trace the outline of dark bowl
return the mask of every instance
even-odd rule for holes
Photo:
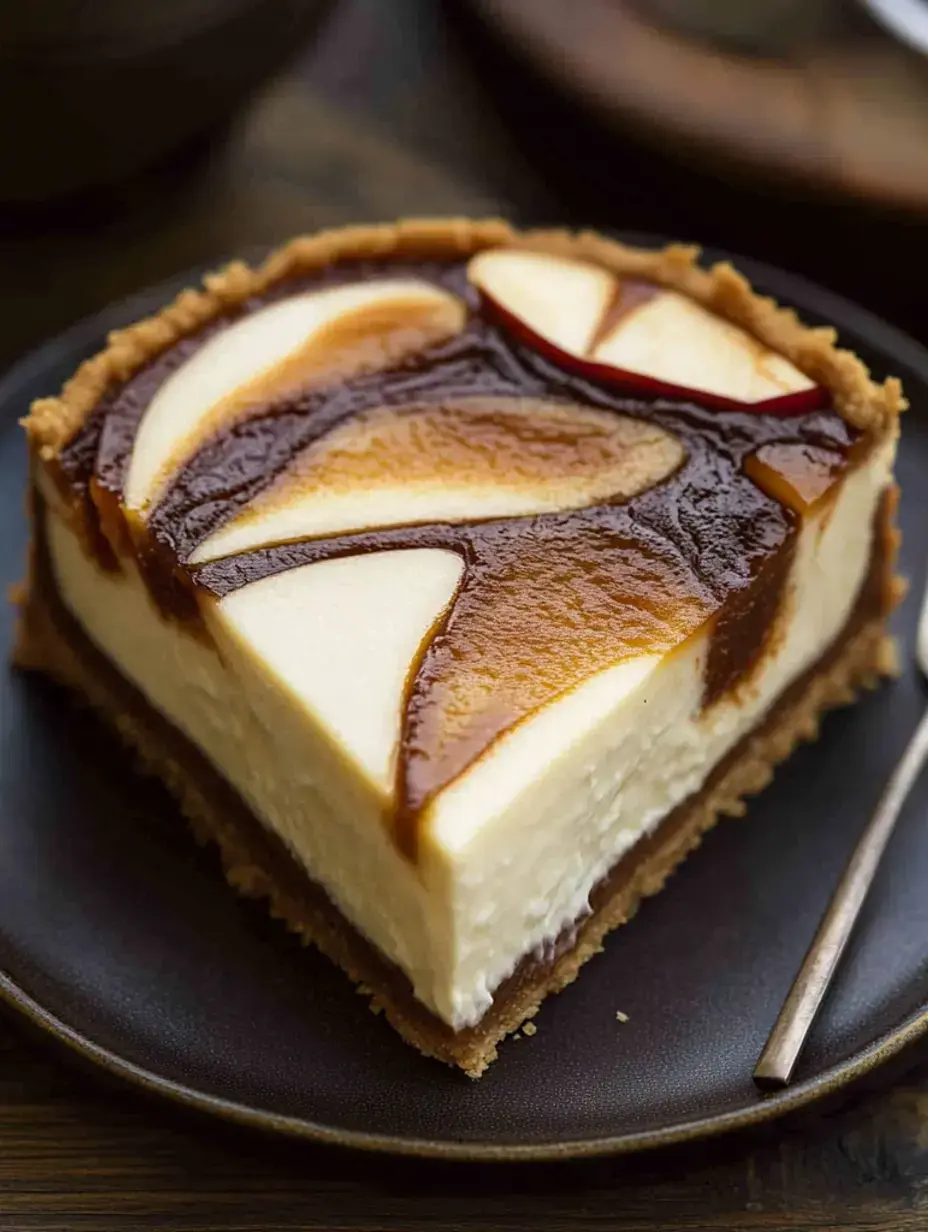
[[[0,185],[0,203],[29,204],[93,190],[131,177],[220,131],[250,94],[302,48],[329,8],[332,0],[27,0],[0,0]]]

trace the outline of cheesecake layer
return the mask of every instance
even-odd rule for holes
[[[48,516],[47,537],[52,570],[63,602],[91,640],[164,716],[198,746],[265,825],[280,837],[353,925],[408,977],[421,1002],[455,1030],[475,1024],[491,1005],[494,991],[528,953],[542,950],[588,910],[590,893],[622,855],[705,783],[717,763],[762,719],[786,688],[828,651],[847,622],[868,570],[877,510],[889,484],[892,444],[848,477],[836,497],[803,525],[789,568],[774,640],[747,686],[704,707],[705,678],[714,632],[710,624],[667,654],[640,656],[600,673],[510,732],[436,799],[415,864],[404,857],[379,819],[387,797],[373,789],[374,756],[360,775],[327,732],[338,732],[338,705],[362,705],[368,719],[395,714],[395,692],[375,679],[385,663],[406,660],[389,652],[382,615],[385,596],[394,618],[385,628],[396,637],[425,633],[431,613],[448,602],[457,579],[457,557],[409,551],[399,574],[390,552],[354,557],[354,567],[370,574],[352,591],[341,578],[334,593],[348,605],[331,609],[325,579],[307,592],[307,582],[351,560],[309,564],[302,588],[297,568],[231,592],[232,613],[210,615],[210,643],[178,626],[158,611],[138,574],[126,563],[119,573],[101,572],[59,514]],[[257,603],[262,638],[285,654],[282,662],[258,658],[239,609],[250,593],[279,579],[292,584],[281,609],[298,618],[300,597],[332,620],[301,628],[314,653],[308,662],[297,662],[291,638],[271,621],[267,602]],[[437,563],[436,594],[426,596],[418,624],[385,587],[395,585],[408,599]],[[332,704],[311,709],[295,681],[303,673]]]
[[[356,930],[286,847],[254,815],[192,742],[170,724],[92,643],[62,603],[55,584],[39,513],[28,590],[24,598],[17,659],[21,666],[42,671],[89,699],[137,754],[141,765],[159,776],[171,788],[199,838],[217,843],[228,880],[242,893],[268,900],[273,915],[341,966],[408,1041],[424,1052],[478,1077],[495,1057],[497,1043],[536,1012],[544,998],[572,981],[585,961],[597,953],[607,932],[633,916],[641,899],[660,890],[667,877],[721,815],[742,815],[744,796],[765,788],[774,767],[788,756],[798,741],[815,737],[823,711],[852,701],[858,689],[873,686],[895,666],[894,646],[884,633],[885,616],[898,600],[898,584],[892,573],[897,541],[891,518],[896,494],[889,492],[878,513],[869,570],[852,614],[829,652],[785,690],[763,721],[716,766],[700,791],[669,814],[647,837],[631,848],[593,889],[588,912],[543,951],[525,955],[512,975],[497,989],[492,1008],[475,1027],[455,1031],[421,1004],[404,973]]]
[[[217,801],[251,821],[309,877],[329,925],[307,925],[297,884],[280,909],[274,872],[225,853],[235,881],[269,894],[287,919],[355,974],[370,965],[342,953],[342,933],[406,984],[426,1027],[394,998],[381,998],[413,1042],[473,1070],[534,997],[554,988],[742,792],[752,790],[820,710],[887,662],[878,622],[893,602],[888,506],[901,393],[895,381],[878,388],[827,331],[807,330],[721,266],[705,274],[684,249],[649,255],[587,237],[521,236],[495,225],[434,225],[299,242],[256,273],[237,267],[113,340],[64,391],[31,411],[41,583],[21,656],[68,678],[110,712],[121,695],[132,716],[116,722],[178,792],[188,813],[230,846]],[[84,664],[118,683],[96,691]]]

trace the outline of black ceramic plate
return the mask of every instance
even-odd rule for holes
[[[103,729],[49,686],[5,673],[0,682],[0,993],[58,1038],[113,1072],[179,1101],[257,1127],[355,1146],[454,1157],[525,1158],[635,1150],[763,1120],[842,1085],[928,1029],[928,828],[928,776],[915,791],[881,870],[858,932],[790,1090],[762,1098],[752,1086],[751,1069],[847,853],[927,701],[910,663],[916,612],[911,600],[898,620],[907,667],[902,679],[827,721],[820,742],[799,751],[742,820],[722,823],[671,882],[537,1018],[537,1035],[504,1044],[499,1060],[478,1084],[418,1055],[373,1014],[341,974],[227,890],[210,855],[196,850],[165,793],[134,776],[127,758]],[[903,485],[904,567],[919,589],[928,548],[923,495],[928,465],[928,352],[865,313],[799,280],[742,262],[760,285],[814,318],[832,319],[877,372],[903,376],[915,408],[906,418],[900,470]],[[25,450],[15,421],[33,396],[51,392],[112,326],[156,305],[164,290],[52,342],[13,372],[0,387],[0,565],[4,587],[20,575],[26,534],[21,510]],[[9,638],[11,612],[4,606],[2,637]]]

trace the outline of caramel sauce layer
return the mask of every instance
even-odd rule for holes
[[[403,261],[345,263],[311,280],[294,280],[241,310],[246,314],[281,296],[356,280],[401,277],[426,279],[461,296],[471,313],[462,333],[413,355],[402,353],[388,369],[285,391],[214,431],[172,476],[135,549],[162,604],[180,616],[191,613],[191,593],[221,597],[268,574],[337,556],[400,547],[435,546],[458,552],[467,566],[458,597],[423,653],[408,687],[398,770],[397,840],[413,855],[419,819],[433,797],[513,726],[602,669],[635,655],[669,652],[711,620],[712,638],[706,672],[705,701],[710,704],[750,675],[776,622],[803,514],[853,462],[853,431],[831,410],[784,416],[630,397],[612,385],[574,375],[517,340],[484,314],[460,264]],[[298,491],[392,481],[398,473],[419,477],[498,477],[504,482],[540,485],[608,476],[588,489],[583,506],[515,517],[384,527],[257,548],[195,567],[184,563],[210,533]],[[62,472],[76,494],[99,512],[118,499],[141,415],[163,382],[227,322],[219,321],[165,353],[105,400],[62,456]],[[651,288],[635,283],[617,303],[609,321],[647,301]],[[652,451],[643,481],[630,481],[630,457],[644,442]]]
[[[268,488],[261,492],[230,525],[237,534],[266,535],[276,516],[353,495],[358,513],[365,512],[364,498],[375,490],[392,492],[400,521],[411,522],[415,499],[425,496],[432,506],[463,498],[465,507],[483,503],[490,517],[495,499],[507,501],[520,513],[555,511],[627,498],[663,480],[681,465],[685,457],[681,442],[655,425],[642,420],[572,404],[506,396],[443,399],[438,403],[364,411],[317,440]],[[371,522],[345,527],[360,530]],[[212,551],[205,559],[229,553]]]

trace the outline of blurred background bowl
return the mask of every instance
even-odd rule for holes
[[[928,3],[924,0],[862,0],[864,6],[876,20],[905,44],[924,55],[928,55]]]
[[[0,0],[0,189],[0,202],[9,204],[45,202],[125,180],[221,132],[252,92],[302,49],[330,7],[332,0]]]

